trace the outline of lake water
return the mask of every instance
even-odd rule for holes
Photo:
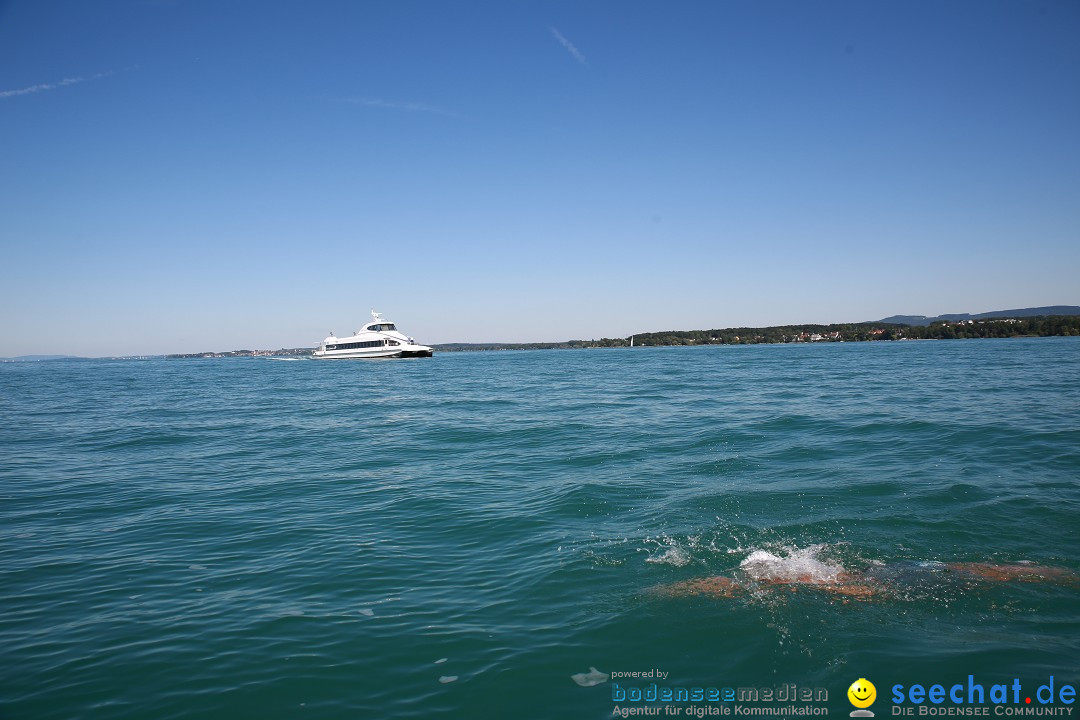
[[[1080,676],[1080,338],[467,353],[406,361],[340,361],[237,359],[13,363],[0,366],[0,718],[607,718],[625,686],[724,687],[796,685],[827,689],[830,716],[848,717],[847,686],[864,677],[877,684],[877,717],[888,716],[892,685],[1020,682],[1029,696],[1053,674],[1057,687]],[[860,573],[872,578],[873,594],[851,597],[821,588],[759,582],[768,576]],[[947,570],[955,562],[1055,568],[1050,579],[977,577]],[[730,597],[679,596],[663,586],[721,574],[740,583]],[[604,673],[661,670],[667,679],[613,679],[585,688],[570,678],[593,667]]]

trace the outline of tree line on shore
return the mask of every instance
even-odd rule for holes
[[[925,326],[873,323],[858,323],[819,325],[813,324],[750,328],[746,327],[695,331],[667,331],[634,335],[634,344],[645,346],[819,342],[852,342],[894,340],[996,338],[1031,336],[1059,336],[1080,335],[1080,316],[1040,316],[1023,318],[1001,318],[953,322],[941,321]],[[630,339],[605,339],[596,342],[597,346],[612,347],[629,345]]]
[[[1080,335],[1080,316],[1038,316],[1022,318],[1002,318],[956,321],[938,321],[926,326],[881,323],[813,324],[791,325],[756,328],[747,327],[685,331],[666,331],[636,334],[633,338],[634,346],[674,346],[832,342],[860,342],[894,340],[1001,338],[1032,336],[1061,336]],[[546,343],[459,343],[436,345],[435,349],[441,351],[515,350],[550,349],[576,349],[598,347],[628,347],[632,338],[602,338],[598,340],[580,340]]]

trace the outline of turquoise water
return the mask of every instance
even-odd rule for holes
[[[583,688],[570,679],[575,673],[663,669],[673,686],[758,686],[790,683],[828,688],[830,715],[847,717],[846,687],[861,676],[874,680],[883,699],[893,683],[959,682],[972,673],[986,682],[1080,681],[1080,587],[1074,582],[961,582],[925,562],[1035,563],[1080,572],[1080,340],[1049,339],[440,354],[426,360],[334,362],[264,359],[19,363],[0,366],[0,718],[370,718],[605,718],[613,709],[611,682]],[[755,586],[748,570],[751,555],[783,571],[897,572],[887,592],[861,600],[810,588]],[[713,574],[735,577],[751,588],[732,597],[675,597],[656,588]]]

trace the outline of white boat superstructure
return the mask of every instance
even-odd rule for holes
[[[413,339],[398,331],[395,324],[385,319],[372,309],[372,320],[351,336],[339,338],[333,332],[319,344],[313,354],[314,359],[348,359],[414,357],[430,357],[434,353],[431,347],[416,344]]]

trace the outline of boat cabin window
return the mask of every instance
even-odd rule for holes
[[[368,326],[367,330],[375,332],[384,331],[391,331],[396,330],[396,326],[391,323],[385,323],[381,324],[373,324]]]
[[[386,341],[382,340],[378,340],[376,341],[371,341],[348,343],[340,343],[336,345],[327,345],[325,350],[339,350],[365,348],[380,347],[384,345]]]

